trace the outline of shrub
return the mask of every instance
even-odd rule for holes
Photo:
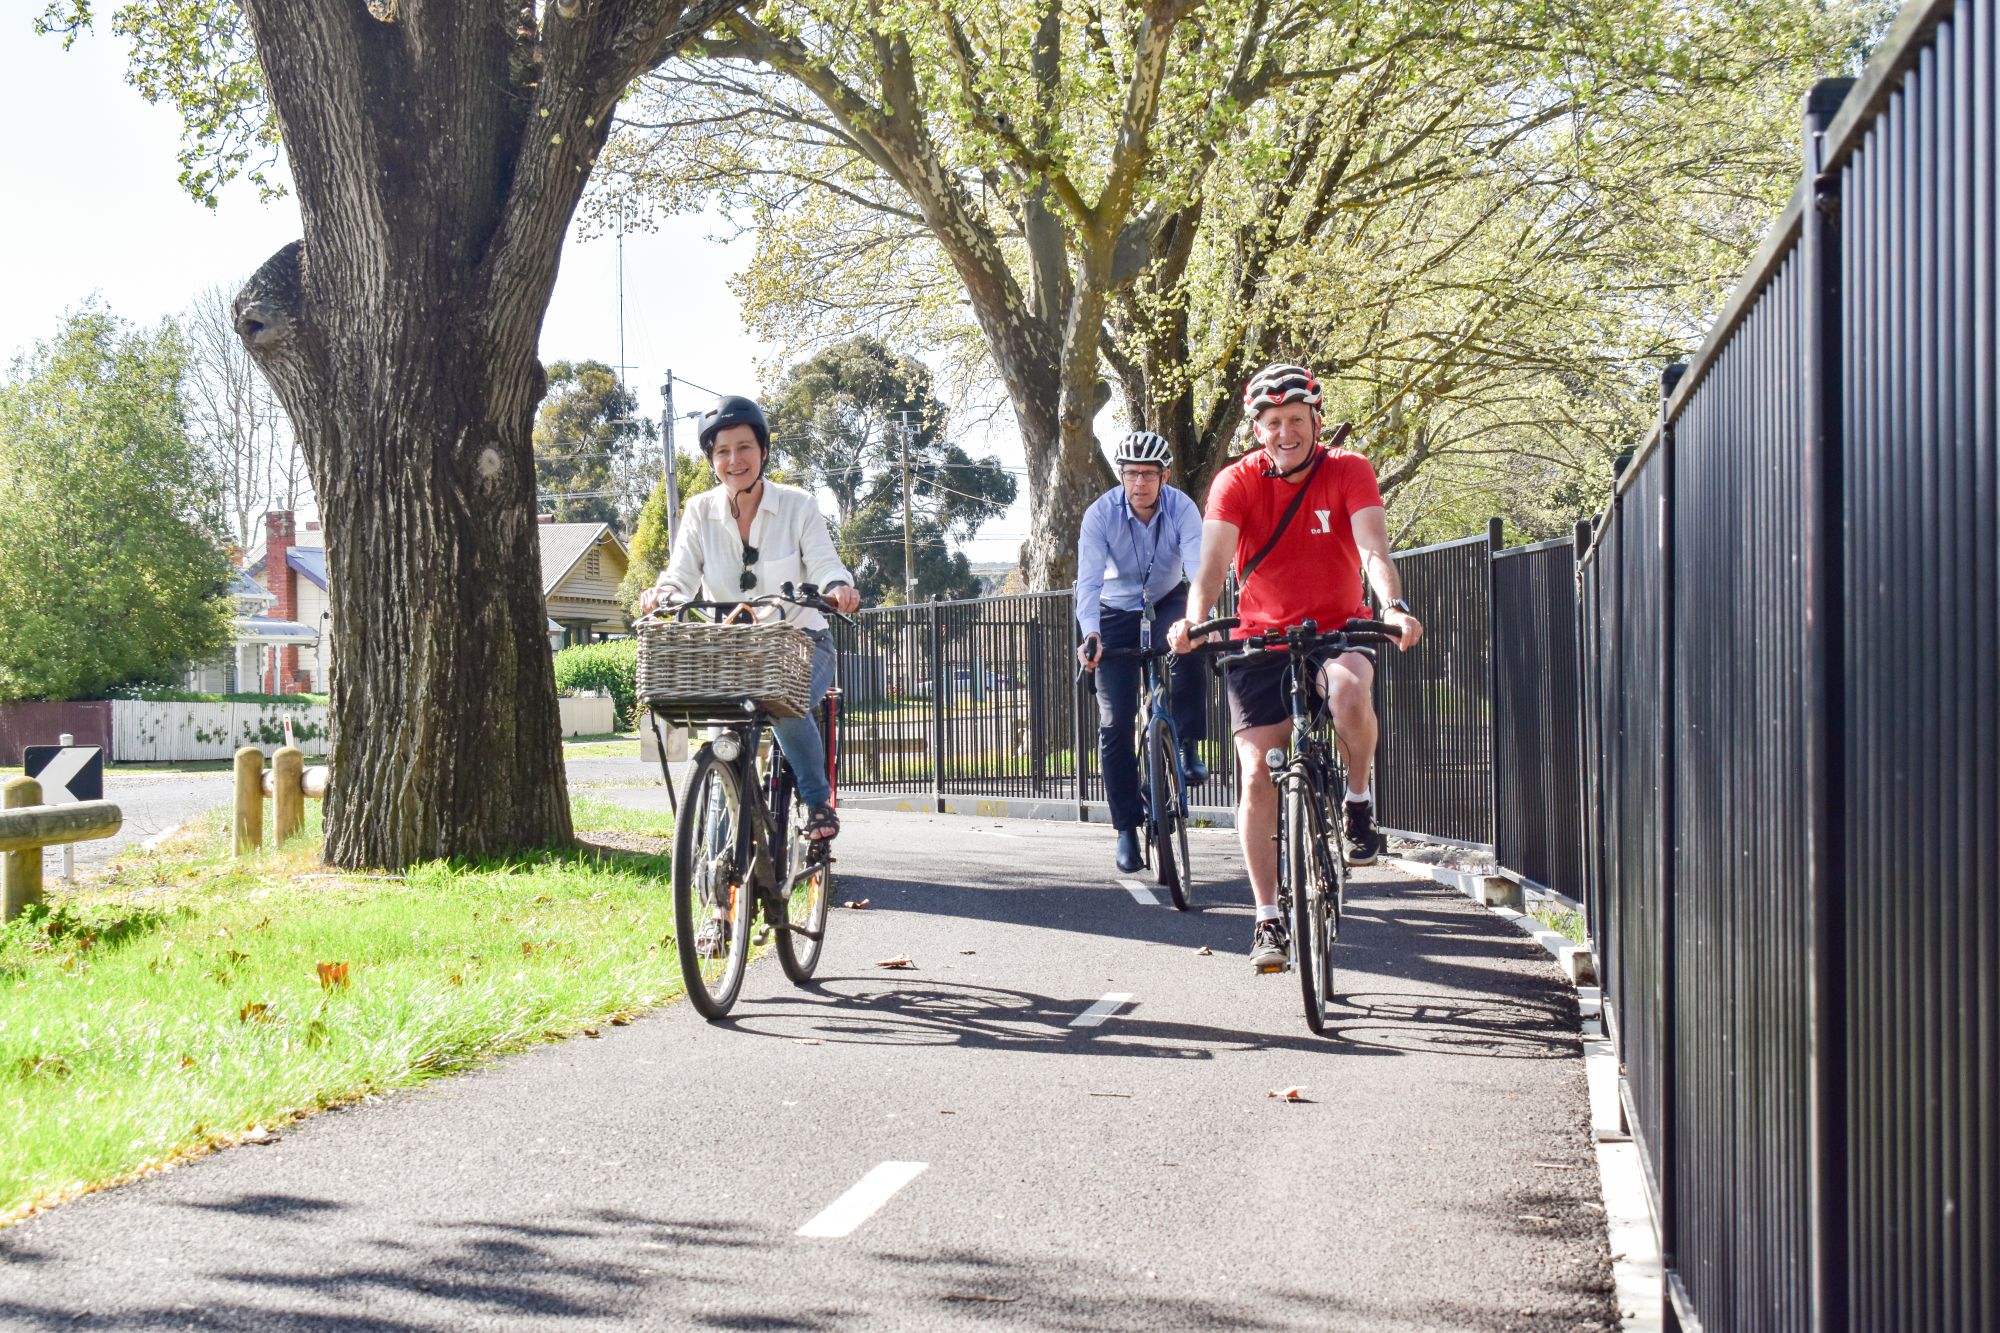
[[[572,694],[587,690],[604,691],[615,701],[616,730],[625,731],[635,726],[637,639],[627,638],[570,647],[558,651],[554,656],[555,678],[559,694]]]

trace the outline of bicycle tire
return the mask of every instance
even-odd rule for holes
[[[777,933],[777,951],[784,973],[794,984],[804,986],[812,980],[823,951],[833,879],[831,858],[822,860],[805,875],[813,845],[803,836],[805,808],[798,800],[795,786],[788,773],[781,781],[782,813],[776,816],[784,821],[781,840],[785,852],[780,881],[789,888],[785,899],[786,925],[800,929],[780,929]]]
[[[1147,755],[1149,812],[1149,841],[1152,845],[1157,882],[1168,890],[1176,910],[1190,911],[1192,882],[1186,858],[1184,823],[1181,814],[1183,799],[1170,728],[1164,721],[1156,719],[1148,729]]]
[[[1326,1031],[1326,1004],[1331,982],[1331,940],[1327,937],[1321,862],[1313,834],[1314,825],[1307,792],[1296,779],[1286,787],[1285,802],[1287,869],[1293,880],[1291,888],[1293,950],[1308,1027],[1317,1035]]]
[[[711,1022],[726,1017],[738,996],[747,966],[756,895],[747,881],[742,838],[743,801],[737,769],[704,747],[691,765],[680,801],[673,851],[673,896],[676,949],[688,999]],[[719,916],[726,922],[727,940],[720,956],[703,957],[698,936]]]

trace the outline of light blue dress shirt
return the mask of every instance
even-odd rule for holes
[[[1086,510],[1079,533],[1075,612],[1079,627],[1084,635],[1099,633],[1102,609],[1136,611],[1144,604],[1153,604],[1185,579],[1191,580],[1200,567],[1203,520],[1199,507],[1181,490],[1165,485],[1150,524],[1139,521],[1121,487],[1112,487]]]

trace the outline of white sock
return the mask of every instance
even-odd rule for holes
[[[1281,915],[1279,905],[1275,904],[1259,905],[1256,909],[1256,922],[1261,923],[1268,920],[1279,920]]]
[[[1347,803],[1372,803],[1372,781],[1367,788],[1358,793],[1350,789],[1346,794]]]

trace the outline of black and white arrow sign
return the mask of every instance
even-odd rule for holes
[[[33,745],[22,748],[25,775],[41,782],[43,802],[51,805],[103,799],[103,765],[101,748],[96,746]]]

